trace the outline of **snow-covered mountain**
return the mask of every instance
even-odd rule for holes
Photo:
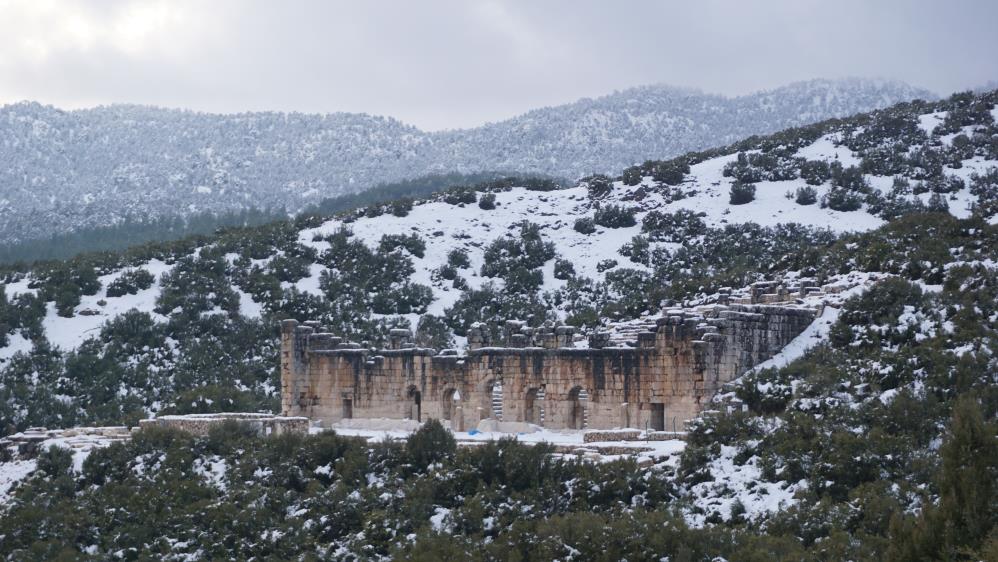
[[[360,191],[372,185],[436,173],[493,170],[574,178],[594,172],[609,173],[650,158],[664,158],[794,126],[883,107],[904,100],[933,97],[932,93],[897,82],[853,79],[837,81],[817,80],[733,98],[662,86],[635,88],[600,98],[536,110],[505,121],[465,130],[426,132],[389,118],[340,113],[325,115],[266,113],[219,115],[125,105],[66,111],[29,102],[0,107],[0,242],[10,242],[114,224],[126,218],[145,220],[202,212],[224,212],[258,208],[298,210],[325,197]]]

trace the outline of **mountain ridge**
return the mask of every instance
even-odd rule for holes
[[[575,178],[593,172],[612,172],[648,158],[664,158],[834,116],[852,114],[930,93],[897,82],[856,79],[840,81],[808,81],[745,97],[728,98],[661,86],[641,87],[598,98],[535,110],[510,119],[475,128],[428,133],[394,118],[353,113],[315,114],[268,112],[214,114],[131,105],[115,105],[67,111],[29,101],[1,107],[0,114],[0,242],[8,243],[134,220],[162,218],[204,212],[220,214],[255,208],[295,212],[323,198],[360,191],[376,184],[432,174],[492,170]]]

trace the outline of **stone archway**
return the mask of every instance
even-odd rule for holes
[[[588,411],[587,413],[588,393],[582,386],[575,386],[568,394],[569,409],[567,419],[567,425],[569,429],[585,429],[588,424]]]
[[[481,415],[481,419],[495,419],[501,421],[503,418],[503,386],[501,378],[500,379],[489,380],[483,385],[482,402],[480,407]]]
[[[406,418],[421,422],[421,392],[414,386],[410,386],[407,392],[406,401],[406,408],[404,413]]]
[[[539,388],[532,388],[528,389],[525,397],[524,410],[524,421],[528,423],[543,426],[545,414],[544,407],[544,387]]]
[[[455,388],[449,388],[443,391],[441,399],[441,404],[442,420],[453,420],[459,406],[460,394]]]

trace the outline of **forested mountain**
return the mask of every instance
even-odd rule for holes
[[[421,346],[461,347],[470,324],[482,321],[499,344],[505,319],[573,324],[586,333],[619,322],[650,319],[671,303],[716,303],[725,289],[775,277],[830,283],[859,278],[853,292],[829,303],[799,357],[745,374],[691,429],[684,450],[645,467],[626,461],[603,465],[557,458],[550,449],[505,441],[456,451],[448,433],[431,424],[403,444],[383,443],[371,449],[337,435],[260,439],[231,428],[203,439],[164,431],[140,431],[131,442],[96,451],[84,460],[56,449],[16,465],[19,483],[0,515],[0,554],[16,559],[79,555],[163,558],[504,559],[647,559],[664,554],[689,560],[989,560],[998,549],[995,479],[998,463],[998,92],[958,94],[937,102],[913,102],[624,168],[615,176],[590,175],[568,188],[548,180],[493,180],[420,198],[377,203],[327,216],[317,214],[180,241],[5,270],[0,303],[0,420],[6,433],[32,426],[129,423],[153,413],[274,410],[278,402],[277,320],[316,319],[341,336],[378,345],[393,327],[412,327]]]
[[[490,170],[573,178],[595,172],[610,173],[649,158],[669,157],[763,133],[932,95],[899,82],[856,80],[801,82],[771,91],[731,98],[660,86],[633,89],[603,97],[535,111],[501,122],[467,130],[426,132],[393,119],[362,114],[255,113],[219,115],[125,105],[66,111],[29,102],[0,107],[0,243],[44,238],[84,229],[104,228],[123,222],[171,220],[197,213],[238,213],[252,208],[265,212],[296,212],[325,198],[357,192],[378,184],[442,173],[475,173]]]

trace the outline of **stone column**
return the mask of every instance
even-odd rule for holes
[[[294,409],[292,396],[295,392],[296,382],[296,360],[294,350],[295,329],[299,326],[297,320],[290,319],[280,322],[281,334],[281,399],[282,415],[289,416]]]

